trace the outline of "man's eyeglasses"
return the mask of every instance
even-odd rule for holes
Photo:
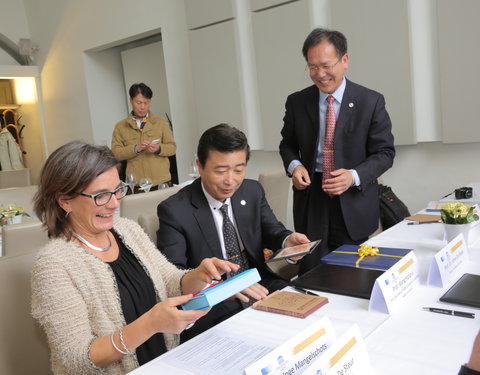
[[[75,192],[77,194],[93,199],[96,205],[98,206],[102,206],[107,204],[110,200],[113,195],[119,200],[126,196],[126,195],[128,191],[128,185],[123,184],[113,191],[109,192],[102,192],[95,194],[91,194]]]
[[[343,56],[339,58],[336,63],[328,65],[322,65],[320,66],[312,64],[307,64],[306,68],[311,72],[309,73],[315,73],[323,71],[328,72],[332,71],[335,66],[340,62]]]

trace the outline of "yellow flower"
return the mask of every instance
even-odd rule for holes
[[[5,218],[13,218],[13,217],[18,215],[25,216],[30,216],[27,212],[26,213],[24,209],[25,208],[16,206],[16,204],[6,204],[8,205],[1,206],[0,209],[0,219]]]
[[[473,211],[473,207],[465,204],[461,202],[448,202],[443,204],[441,208],[441,212],[442,222],[449,224],[465,224],[473,221],[478,220],[478,216]]]

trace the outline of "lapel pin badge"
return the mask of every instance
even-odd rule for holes
[[[350,102],[349,105],[350,108],[353,108],[354,107],[354,103]]]
[[[246,205],[246,201],[245,200],[241,200],[240,203],[243,207],[244,206]]]

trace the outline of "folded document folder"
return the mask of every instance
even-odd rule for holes
[[[308,289],[369,299],[375,282],[378,277],[382,275],[384,271],[371,269],[358,268],[347,266],[343,266],[321,263],[293,281],[291,285],[299,286]]]
[[[475,307],[480,309],[480,275],[465,273],[460,278],[440,299],[440,301],[449,303],[462,305]]]
[[[210,308],[219,303],[256,283],[261,280],[261,278],[256,268],[253,268],[236,275],[235,276],[205,289],[200,292],[189,301],[181,306],[183,310],[197,310]]]

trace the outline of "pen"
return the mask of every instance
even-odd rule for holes
[[[469,318],[475,318],[475,314],[473,313],[468,312],[451,310],[438,308],[430,307],[423,307],[423,310],[429,311],[431,312],[443,314]]]
[[[317,293],[311,292],[303,288],[294,286],[291,286],[293,289],[299,292],[306,294],[312,295],[319,296]]]
[[[435,220],[433,221],[428,221],[412,222],[408,222],[407,225],[418,225],[423,224],[436,223],[440,223],[440,221],[439,220]]]

